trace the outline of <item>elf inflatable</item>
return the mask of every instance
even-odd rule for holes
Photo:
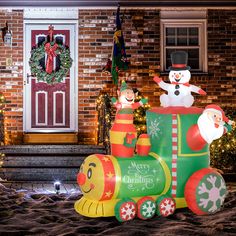
[[[147,103],[147,99],[143,98],[138,102],[134,102],[135,98],[135,93],[134,95],[133,89],[128,87],[124,80],[121,85],[120,90],[117,91],[118,95],[118,101],[113,96],[112,102],[117,109],[117,111],[114,123],[110,131],[111,154],[117,157],[129,158],[134,156],[134,151],[137,139],[137,132],[135,127],[133,124],[133,111],[144,104]]]

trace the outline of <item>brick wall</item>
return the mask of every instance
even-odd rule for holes
[[[5,47],[1,38],[0,40],[0,91],[5,95],[7,104],[5,110],[5,140],[7,144],[14,143],[22,143],[23,117],[23,10],[0,10],[0,28],[6,27],[5,26],[6,21],[8,21],[8,25],[13,34],[13,40],[12,47]],[[6,64],[6,58],[12,58],[12,65],[8,66]]]
[[[107,59],[111,57],[113,42],[113,37],[115,25],[115,10],[95,10],[93,11],[83,10],[79,12],[79,67],[79,126],[81,130],[80,140],[94,141],[91,134],[96,134],[95,130],[97,125],[96,114],[96,99],[99,94],[100,90],[108,91],[111,95],[116,96],[116,91],[112,83],[111,77],[101,72],[102,68],[106,65]],[[129,80],[131,85],[142,89],[149,98],[151,102],[155,101],[153,90],[152,74],[158,69],[159,61],[159,11],[148,11],[126,10],[121,12],[121,17],[123,21],[122,27],[126,45],[126,48],[130,63],[130,69],[126,72],[120,72],[120,80],[125,79]]]
[[[200,75],[192,74],[191,83],[201,87],[208,92],[206,96],[195,95],[195,105],[203,107],[211,103],[216,103],[224,108],[231,107],[236,107],[236,61],[236,17],[234,17],[234,11],[224,10],[208,10],[208,74]],[[139,88],[149,99],[150,106],[159,106],[159,96],[164,92],[152,81],[153,73],[158,72],[160,61],[160,41],[159,10],[150,10],[146,11],[136,10],[123,10],[120,15],[124,14],[124,18],[122,27],[125,40],[127,53],[130,63],[129,71],[120,73],[120,80],[126,79],[130,82],[131,86]],[[83,28],[80,23],[80,33],[87,35],[80,36],[83,38],[83,43],[79,42],[80,48],[80,56],[85,55],[84,59],[80,57],[80,62],[79,66],[80,70],[87,69],[86,72],[89,72],[89,68],[94,71],[86,76],[91,78],[87,83],[94,83],[99,89],[89,89],[96,93],[94,100],[99,92],[100,86],[112,95],[116,94],[112,86],[110,77],[101,74],[101,69],[106,63],[107,56],[111,56],[112,44],[112,38],[115,18],[114,11],[107,11],[86,11],[80,12],[80,21],[90,28]],[[163,76],[164,80],[168,81],[168,76]],[[87,61],[92,60],[91,64]],[[81,77],[85,77],[83,73]]]
[[[208,10],[208,54],[209,76],[205,78],[203,82],[207,84],[206,86],[207,88],[206,90],[208,94],[207,99],[204,103],[216,103],[222,105],[222,107],[236,107],[236,19],[235,10],[224,10],[226,11],[218,10]]]
[[[79,86],[78,97],[79,104],[78,111],[78,126],[80,131],[79,142],[95,142],[97,124],[96,113],[96,99],[99,93],[103,88],[107,81],[109,84],[110,79],[102,74],[102,68],[105,64],[107,59],[110,55],[112,46],[112,32],[114,28],[114,19],[112,11],[93,11],[83,10],[79,12],[79,61],[78,67],[79,75],[78,82]]]
[[[78,109],[79,143],[96,143],[97,116],[95,103],[100,91],[107,91],[114,96],[116,92],[110,77],[102,73],[102,68],[106,65],[107,58],[111,57],[112,47],[112,41],[115,24],[115,10],[102,10],[79,10],[79,54],[78,71],[79,69],[78,82],[79,86],[78,97],[79,105]],[[236,107],[236,17],[234,11],[224,10],[208,10],[208,65],[209,71],[207,75],[192,75],[191,83],[201,87],[207,91],[208,95],[204,97],[195,95],[195,105],[202,107],[210,103],[216,103],[223,107]],[[159,106],[159,95],[164,92],[152,80],[153,74],[159,70],[160,58],[160,43],[159,10],[135,10],[121,9],[121,18],[124,14],[122,27],[125,40],[127,53],[130,63],[130,67],[128,71],[120,73],[120,80],[127,79],[130,85],[139,89],[149,98],[149,103],[153,106]],[[0,28],[4,27],[5,20],[8,20],[10,28],[13,30],[13,45],[12,49],[4,47],[1,39],[0,42],[0,88],[7,98],[6,117],[5,123],[6,127],[8,143],[21,143],[22,141],[23,80],[22,76],[23,62],[23,11],[17,10],[10,12],[1,9],[0,14]],[[6,67],[6,56],[10,55],[13,59],[13,67]],[[167,76],[163,76],[165,80],[168,80]]]

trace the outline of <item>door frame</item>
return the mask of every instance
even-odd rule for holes
[[[63,133],[74,132],[78,132],[78,20],[70,19],[56,20],[58,19],[24,19],[24,28],[23,30],[24,34],[23,38],[24,46],[23,44],[24,55],[23,62],[24,66],[23,73],[23,82],[24,86],[23,93],[23,133],[56,133],[60,132]],[[27,34],[26,30],[27,26],[50,25],[50,24],[54,25],[69,25],[73,27],[74,32],[72,32],[74,37],[71,39],[74,44],[74,59],[72,56],[73,62],[72,66],[69,73],[74,74],[74,79],[73,83],[74,84],[70,83],[70,94],[71,92],[70,102],[72,102],[71,108],[73,109],[73,112],[70,112],[70,128],[47,128],[49,129],[41,128],[31,128],[31,123],[27,125],[26,121],[32,119],[25,117],[31,115],[31,94],[26,91],[31,91],[31,87],[30,83],[27,83],[28,78],[27,77],[27,72],[30,72],[28,61],[29,55],[26,54],[27,45],[26,38],[27,38],[26,34]]]

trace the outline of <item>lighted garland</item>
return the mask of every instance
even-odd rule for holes
[[[4,160],[5,154],[1,153],[0,154],[0,168],[3,166],[4,162]]]
[[[6,180],[5,179],[5,175],[3,171],[1,170],[3,167],[5,155],[6,154],[0,153],[0,171],[2,171],[4,176],[2,177],[4,178],[3,180],[0,176],[0,181]],[[3,143],[0,144],[1,146],[2,144]]]
[[[139,137],[140,134],[147,133],[146,120],[146,111],[150,109],[151,108],[150,104],[147,103],[142,106],[141,106],[134,110],[134,118],[133,122],[136,128]],[[141,93],[141,92],[137,90],[135,93],[137,93],[137,95],[135,101],[135,102],[139,102],[144,97]]]
[[[45,56],[45,46],[46,42],[43,43],[43,44],[36,48],[32,50],[31,55],[29,62],[29,63],[31,70],[31,74],[37,77],[37,81],[41,81],[49,84],[60,83],[63,79],[68,73],[72,65],[72,61],[73,61],[70,56],[70,52],[69,48],[66,48],[65,46],[58,44],[55,53],[60,56],[60,68],[58,71],[54,71],[50,74],[45,71],[40,64],[40,60]],[[54,46],[55,42],[50,42],[51,47]]]
[[[236,160],[236,127],[235,123],[232,127],[232,131],[224,135],[219,139],[215,140],[210,146],[211,162],[211,166],[222,170],[226,172],[236,172],[236,164],[235,166]],[[234,120],[236,123],[236,113],[235,109],[229,109],[229,108],[224,110],[227,116],[230,120]]]
[[[3,107],[4,109],[4,105],[6,102],[6,100],[3,94],[0,92],[0,115],[3,114],[4,110]]]
[[[96,100],[96,109],[98,112],[98,127],[97,140],[98,144],[103,143],[107,153],[110,153],[110,137],[109,132],[111,127],[112,117],[112,107],[111,100],[110,96],[106,93],[101,93],[97,99]]]
[[[0,144],[1,146],[4,142],[4,111],[6,100],[3,94],[0,91]],[[0,155],[0,166],[1,168],[2,159],[1,152]]]

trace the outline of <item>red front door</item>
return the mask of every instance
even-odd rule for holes
[[[75,67],[74,63],[75,59],[75,49],[74,25],[62,25],[54,24],[53,38],[57,44],[60,44],[70,48],[70,56],[73,60],[72,66],[69,73],[67,75],[60,83],[55,83],[51,84],[37,80],[37,77],[29,76],[31,73],[29,65],[26,67],[27,75],[25,93],[24,111],[25,113],[24,126],[26,132],[72,132],[76,131],[76,97],[74,92],[75,82]],[[37,25],[26,25],[26,33],[27,42],[31,43],[26,45],[26,59],[29,59],[31,55],[30,52],[32,48],[41,46],[40,45],[45,41],[49,40],[48,24],[43,24]],[[56,55],[53,59],[53,70],[57,71],[60,66],[60,57]],[[45,56],[39,60],[40,65],[44,71],[45,70],[47,59],[47,55],[45,52]]]

